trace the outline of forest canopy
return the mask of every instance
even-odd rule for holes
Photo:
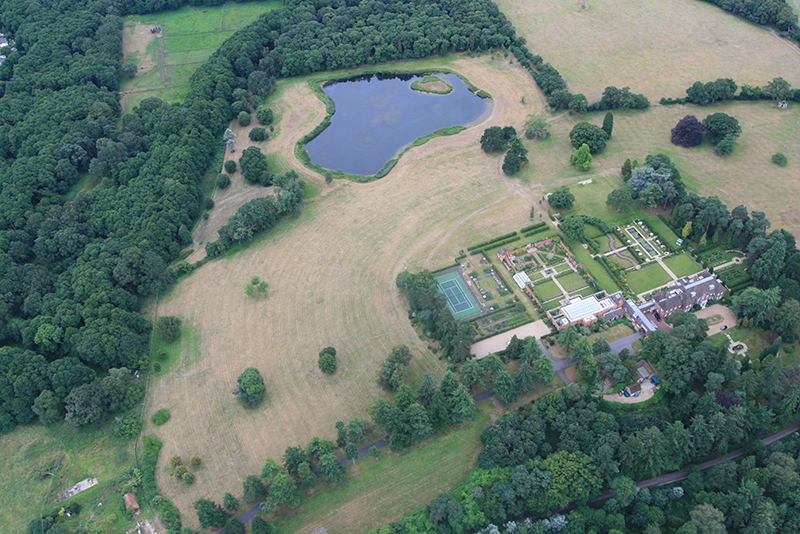
[[[228,39],[194,75],[184,104],[169,104],[151,97],[122,117],[118,97],[121,51],[122,15],[176,8],[184,2],[124,2],[116,0],[75,0],[32,7],[26,0],[4,0],[0,5],[3,31],[16,47],[0,68],[0,250],[0,346],[16,346],[43,357],[46,364],[69,357],[88,369],[77,374],[99,381],[110,368],[125,367],[136,370],[145,362],[150,323],[138,313],[139,299],[168,286],[176,277],[168,266],[191,241],[190,230],[202,212],[199,182],[221,148],[224,128],[242,111],[259,107],[279,78],[370,63],[514,45],[514,29],[492,1],[410,3],[398,0],[363,2],[288,0],[284,9],[272,11]],[[46,392],[64,387],[49,375],[45,364],[24,370],[15,365],[0,365],[0,432],[30,421],[34,401],[41,394],[57,400],[50,414],[64,411],[63,401],[70,390],[52,396]],[[277,196],[234,217],[221,233],[218,249],[272,225],[282,215],[295,211],[302,195],[302,182],[285,175]],[[72,387],[87,383],[82,377]]]

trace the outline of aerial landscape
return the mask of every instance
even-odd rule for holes
[[[0,531],[33,534],[363,533],[376,534],[772,534],[800,532],[800,82],[800,4],[795,0],[600,0],[519,2],[508,0],[161,0],[1,0],[0,9],[0,454]]]

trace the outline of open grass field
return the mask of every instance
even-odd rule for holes
[[[532,51],[557,68],[576,92],[584,93],[590,102],[598,100],[605,86],[630,87],[633,91],[643,93],[656,103],[662,97],[685,97],[685,89],[697,80],[709,81],[722,77],[731,77],[739,84],[762,85],[775,77],[782,76],[795,86],[800,85],[800,56],[795,46],[772,35],[767,29],[751,24],[708,3],[692,0],[588,0],[589,10],[581,11],[581,2],[498,0],[497,4],[514,25],[518,33],[526,38]],[[646,27],[646,38],[641,32]]]
[[[189,79],[196,69],[229,37],[237,30],[256,20],[260,14],[281,7],[280,1],[246,3],[228,3],[221,6],[187,6],[177,10],[129,17],[124,20],[123,43],[124,60],[135,59],[140,67],[135,78],[125,81],[121,87],[123,112],[131,109],[144,99],[153,96],[169,102],[181,101],[189,89]],[[163,28],[161,33],[151,34],[149,29],[156,26]]]
[[[796,128],[800,121],[800,105],[793,105],[785,111],[767,102],[734,102],[700,108],[694,105],[678,106],[655,106],[646,112],[615,112],[614,135],[603,154],[595,155],[591,171],[581,173],[567,163],[572,150],[568,134],[576,122],[584,120],[598,125],[602,124],[602,114],[590,114],[579,117],[563,116],[551,124],[551,138],[541,142],[528,142],[530,164],[519,173],[519,180],[526,184],[543,184],[544,188],[534,190],[546,192],[562,185],[569,185],[576,198],[575,206],[563,214],[582,213],[595,215],[614,225],[630,220],[631,215],[621,214],[605,205],[608,192],[623,185],[619,170],[627,157],[643,162],[646,155],[660,153],[667,154],[677,166],[687,187],[703,195],[719,197],[730,209],[742,203],[750,209],[765,211],[775,227],[781,227],[800,235],[800,212],[793,200],[800,197],[800,182],[795,177],[800,167],[800,136],[796,136]],[[681,118],[692,113],[702,119],[715,112],[723,112],[738,118],[743,130],[732,156],[725,158],[716,156],[709,142],[689,149],[670,144],[670,131]],[[661,232],[656,211],[640,210],[635,213]],[[789,166],[782,168],[771,163],[771,155],[780,151],[789,157]],[[769,176],[771,187],[761,187],[763,176]],[[592,178],[593,184],[582,186],[576,182]],[[548,206],[542,204],[540,211]]]
[[[355,467],[348,466],[348,481],[341,487],[316,486],[314,496],[295,511],[281,515],[276,523],[279,532],[309,532],[316,527],[324,527],[330,534],[364,532],[399,519],[409,510],[425,505],[440,493],[450,491],[465,481],[481,447],[480,434],[490,421],[492,412],[497,410],[493,401],[479,404],[476,419],[469,424],[433,438],[420,447],[413,448],[400,455],[395,455],[384,449],[380,460],[376,461],[368,457],[358,460]],[[426,476],[434,471],[436,476]],[[365,508],[371,513],[362,513]]]
[[[639,294],[665,285],[672,280],[665,270],[658,263],[651,263],[636,270],[631,270],[626,273],[627,278],[627,282],[633,292]]]
[[[121,497],[119,493],[118,479],[127,467],[135,465],[133,454],[133,442],[116,438],[109,427],[98,429],[85,428],[79,431],[69,424],[65,422],[47,428],[38,424],[17,428],[14,432],[0,436],[0,448],[2,452],[3,468],[0,472],[0,525],[3,532],[24,532],[29,522],[39,516],[40,512],[49,513],[66,504],[79,503],[82,507],[81,515],[65,520],[65,526],[72,530],[81,522],[88,522],[103,532],[125,532],[132,524],[123,518]],[[98,477],[97,485],[57,505],[54,501],[55,494],[90,476]],[[39,476],[40,472],[51,470],[57,458],[62,458],[55,478]]]
[[[302,207],[302,213],[222,259],[208,263],[181,282],[159,301],[159,314],[180,316],[197,338],[170,365],[181,372],[166,372],[152,382],[150,410],[167,407],[173,416],[166,426],[145,429],[164,441],[163,456],[199,454],[205,463],[192,487],[167,476],[167,467],[159,465],[159,489],[179,506],[188,525],[198,526],[191,504],[199,497],[240,494],[244,476],[258,472],[266,456],[281,458],[286,446],[307,443],[312,436],[335,437],[334,422],[364,415],[367,407],[382,394],[375,382],[375,371],[394,345],[405,342],[414,354],[408,382],[415,385],[424,371],[440,376],[445,366],[411,326],[393,281],[402,269],[419,270],[424,264],[434,269],[449,265],[465,243],[476,242],[530,224],[530,187],[501,176],[498,159],[487,156],[477,149],[484,127],[513,123],[516,118],[543,110],[540,103],[521,104],[519,95],[536,93],[532,78],[520,68],[485,56],[479,59],[447,58],[426,63],[458,70],[477,86],[491,86],[497,93],[492,114],[484,124],[450,137],[437,138],[409,152],[386,178],[365,185],[338,181]],[[307,131],[309,118],[324,112],[324,105],[313,96],[305,79],[281,81],[278,100],[272,104],[281,121],[280,133],[269,141],[270,151],[281,164],[308,173],[293,157],[294,142]],[[265,378],[268,395],[257,410],[245,411],[230,393],[237,377],[246,366],[258,366]],[[326,377],[317,369],[317,353],[328,344],[337,348],[338,372]],[[253,275],[269,282],[269,299],[249,301],[243,289]],[[368,508],[354,511],[350,519],[357,523],[373,512]],[[425,61],[404,64],[426,68]]]
[[[676,255],[671,255],[663,260],[665,265],[678,277],[688,276],[699,272],[703,270],[702,266],[695,261],[689,253],[683,253]]]

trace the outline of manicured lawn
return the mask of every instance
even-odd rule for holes
[[[572,272],[568,274],[560,277],[559,276],[558,281],[567,292],[571,292],[587,285],[586,281],[578,274],[576,272]]]
[[[593,343],[597,339],[603,339],[609,342],[625,337],[635,332],[635,330],[625,323],[618,322],[606,330],[591,334],[588,339]]]
[[[433,438],[419,447],[415,447],[398,456],[385,449],[381,450],[382,456],[379,462],[367,457],[358,460],[356,466],[348,466],[348,481],[341,487],[316,486],[313,497],[307,498],[298,510],[283,514],[275,522],[279,532],[309,532],[314,528],[324,526],[328,532],[364,532],[398,519],[412,510],[425,505],[442,492],[452,491],[465,481],[474,464],[476,456],[481,447],[479,436],[489,422],[494,406],[491,400],[478,405],[477,417],[472,423]]]
[[[665,285],[672,279],[661,266],[656,263],[652,263],[635,270],[626,272],[627,278],[627,282],[633,292],[639,294]]]
[[[676,276],[681,277],[691,275],[699,272],[702,270],[702,266],[696,262],[689,253],[682,253],[682,254],[670,256],[663,260],[665,264]]]
[[[558,295],[562,294],[560,290],[557,286],[552,280],[548,279],[543,282],[534,285],[534,291],[541,301],[545,301]]]
[[[614,278],[604,269],[602,265],[592,258],[588,252],[584,248],[579,246],[574,248],[574,257],[595,279],[601,288],[610,293],[618,292],[620,289]]]

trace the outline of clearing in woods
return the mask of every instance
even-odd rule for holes
[[[248,3],[228,3],[221,6],[185,7],[172,11],[127,17],[123,31],[123,47],[124,61],[136,59],[139,69],[135,78],[124,81],[121,87],[123,114],[131,109],[144,99],[153,96],[169,102],[182,101],[189,88],[189,79],[196,69],[229,37],[238,30],[257,19],[262,13],[281,7],[282,2],[271,1]],[[150,29],[157,26],[161,28],[161,33],[151,33]]]
[[[584,93],[590,102],[598,100],[606,86],[630,86],[632,91],[643,93],[655,103],[662,97],[685,97],[685,89],[698,80],[705,82],[720,78],[732,78],[739,84],[762,85],[781,75],[794,86],[800,86],[800,48],[771,34],[768,29],[754,25],[711,4],[696,0],[587,0],[588,10],[582,10],[580,1],[543,0],[536,2],[522,2],[515,0],[496,0],[499,6],[534,52],[556,67],[576,92]]]
[[[87,428],[77,429],[66,421],[45,427],[40,424],[20,426],[11,433],[0,435],[0,446],[4,465],[0,473],[0,524],[3,532],[25,532],[29,522],[39,517],[40,512],[47,514],[77,503],[82,506],[83,513],[64,520],[64,525],[71,531],[92,518],[92,526],[103,532],[124,532],[131,524],[120,513],[122,502],[120,488],[126,481],[125,470],[135,465],[132,441],[116,437],[108,426],[101,429]],[[90,476],[97,477],[99,484],[61,503],[54,503],[55,494]],[[58,460],[59,469],[53,469]],[[48,476],[48,472],[54,473],[54,477]]]

